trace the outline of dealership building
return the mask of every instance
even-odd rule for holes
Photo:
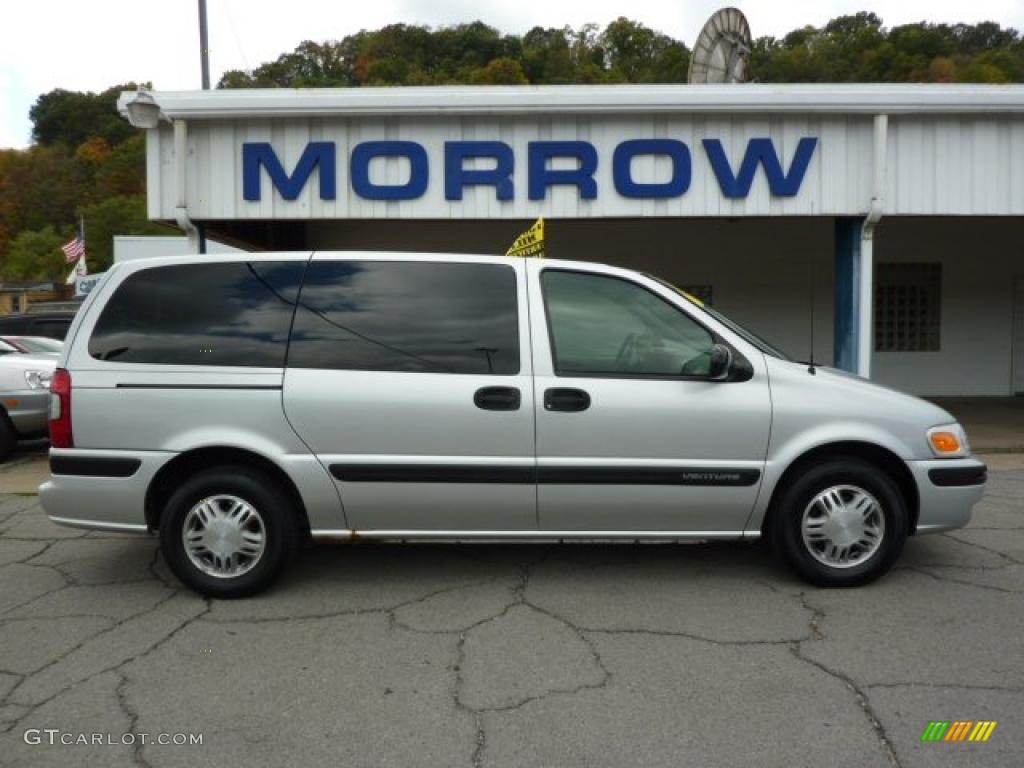
[[[253,250],[376,250],[500,253],[539,216],[546,220],[547,257],[599,261],[651,272],[697,295],[800,360],[813,357],[917,394],[937,396],[1006,396],[1024,392],[1024,86],[932,85],[743,85],[719,85],[384,88],[124,93],[119,108],[133,123],[147,128],[148,216],[184,228],[196,249],[206,237]]]

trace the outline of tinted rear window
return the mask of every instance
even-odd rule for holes
[[[505,265],[461,263],[323,261],[310,264],[300,298],[288,356],[288,367],[385,371],[478,374],[516,374],[520,368],[518,318],[515,269]]]
[[[144,270],[127,277],[104,307],[89,342],[89,354],[98,359],[119,362],[188,365],[282,367],[290,324],[305,262],[236,262],[166,266]]]

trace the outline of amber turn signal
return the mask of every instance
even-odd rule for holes
[[[932,432],[929,436],[931,443],[936,452],[940,454],[950,454],[959,452],[961,448],[960,442],[958,438],[954,433],[947,431]]]

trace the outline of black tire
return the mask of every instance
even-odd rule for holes
[[[871,582],[888,571],[901,553],[908,534],[908,512],[906,502],[897,485],[882,469],[861,459],[850,457],[823,460],[810,466],[789,482],[782,490],[769,533],[777,550],[791,567],[806,581],[821,587],[853,587]],[[880,508],[879,514],[884,520],[884,527],[877,548],[867,547],[854,548],[852,560],[863,557],[863,561],[845,565],[830,565],[819,558],[829,558],[828,545],[805,544],[802,529],[805,512],[820,493],[838,487],[858,489],[872,496]],[[846,490],[847,498],[851,498],[855,491]],[[818,558],[812,553],[812,549],[818,551]]]
[[[163,557],[176,577],[193,590],[208,597],[235,598],[250,596],[268,588],[294,553],[298,536],[298,512],[286,493],[257,470],[243,466],[221,466],[201,471],[186,481],[169,498],[160,516],[160,540]],[[212,500],[222,511],[231,507],[230,503],[222,497],[234,497],[247,503],[259,521],[250,521],[258,530],[262,529],[264,544],[262,553],[246,562],[248,569],[238,575],[215,576],[203,571],[185,551],[184,526],[190,512],[203,500]]]
[[[14,451],[17,444],[17,435],[9,418],[4,410],[0,407],[0,461],[5,461]]]

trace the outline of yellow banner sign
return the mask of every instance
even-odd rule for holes
[[[544,218],[539,218],[529,229],[518,236],[506,253],[506,256],[544,258],[545,253]]]

